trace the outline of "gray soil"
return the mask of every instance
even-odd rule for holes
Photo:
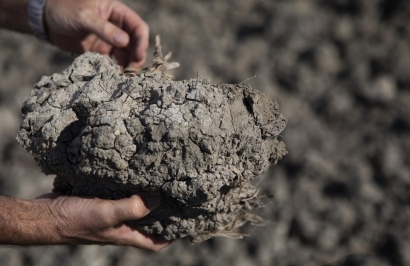
[[[238,240],[216,237],[197,245],[192,245],[186,239],[179,240],[160,253],[154,254],[130,248],[89,246],[18,248],[0,248],[0,261],[2,265],[76,266],[81,265],[121,266],[136,265],[216,265],[262,266],[317,265],[363,266],[410,265],[410,137],[410,22],[410,2],[402,0],[226,0],[191,1],[172,0],[127,0],[150,24],[153,44],[156,33],[162,36],[164,48],[174,52],[174,59],[182,65],[172,73],[178,80],[200,77],[211,80],[213,84],[236,83],[256,75],[249,83],[277,101],[288,123],[282,135],[289,153],[269,172],[257,187],[261,194],[273,195],[272,203],[256,213],[274,223],[264,227],[243,226],[237,232],[251,236]],[[0,194],[31,198],[52,190],[54,177],[42,174],[36,162],[15,140],[22,119],[20,113],[21,104],[42,76],[60,72],[72,63],[73,58],[37,41],[33,38],[0,31]]]
[[[170,241],[189,236],[192,242],[201,242],[215,235],[235,236],[234,229],[248,222],[258,225],[265,225],[263,219],[251,213],[252,209],[262,207],[264,198],[250,182],[256,177],[266,172],[271,164],[276,162],[286,154],[285,144],[277,138],[286,126],[286,119],[279,113],[278,105],[266,96],[248,85],[214,85],[205,80],[197,78],[186,81],[174,81],[160,71],[166,71],[168,64],[162,55],[158,37],[156,56],[153,65],[136,75],[132,73],[124,74],[112,60],[99,54],[87,53],[79,57],[63,73],[41,78],[23,105],[23,120],[18,137],[19,142],[40,164],[44,173],[57,176],[54,182],[54,192],[71,195],[119,199],[139,193],[159,194],[162,200],[160,207],[142,219],[129,223],[149,234],[160,234]]]

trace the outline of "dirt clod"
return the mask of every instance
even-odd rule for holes
[[[24,118],[18,137],[19,143],[31,153],[39,163],[45,174],[55,174],[54,191],[59,193],[117,199],[143,192],[161,195],[162,205],[146,217],[130,224],[148,233],[159,234],[168,239],[176,239],[189,236],[192,242],[201,242],[215,235],[236,236],[232,231],[247,222],[262,226],[266,221],[251,213],[253,209],[263,206],[264,198],[250,182],[263,173],[286,154],[285,145],[278,137],[286,125],[286,119],[279,112],[277,104],[249,85],[214,84],[199,78],[186,81],[174,81],[163,73],[168,69],[176,67],[177,63],[168,63],[169,55],[163,57],[158,39],[155,59],[152,65],[137,74],[121,73],[120,69],[111,59],[97,54],[87,53],[77,58],[70,67],[61,73],[42,78],[35,86],[22,108]]]

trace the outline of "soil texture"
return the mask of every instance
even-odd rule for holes
[[[54,192],[63,194],[114,199],[119,199],[141,193],[159,194],[163,203],[147,216],[131,223],[140,230],[150,234],[160,234],[170,241],[189,236],[192,242],[198,243],[216,235],[235,236],[234,229],[248,222],[257,225],[267,224],[263,219],[252,213],[252,209],[261,207],[265,198],[250,182],[256,177],[267,172],[270,165],[286,155],[285,144],[277,138],[286,126],[286,119],[279,112],[277,103],[248,85],[214,85],[205,80],[197,78],[186,81],[174,81],[165,75],[164,71],[168,69],[167,56],[163,58],[158,36],[153,65],[136,74],[123,74],[118,65],[108,57],[93,53],[87,53],[78,57],[64,72],[43,77],[35,86],[22,108],[24,118],[18,137],[19,143],[32,154],[41,166],[44,173],[57,176],[54,182]]]

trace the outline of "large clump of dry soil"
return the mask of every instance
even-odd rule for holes
[[[199,242],[216,235],[232,235],[233,230],[247,222],[263,224],[263,220],[250,212],[254,208],[262,207],[264,198],[250,182],[264,172],[286,154],[284,143],[277,139],[287,122],[278,109],[278,105],[249,85],[214,85],[205,80],[197,78],[186,81],[173,81],[163,72],[176,65],[168,62],[169,56],[163,57],[158,40],[156,50],[156,57],[151,67],[144,69],[138,74],[123,74],[120,69],[111,59],[97,54],[87,53],[77,58],[70,67],[61,73],[42,78],[22,107],[24,119],[17,139],[37,160],[45,173],[56,175],[54,191],[59,193],[117,199],[143,192],[161,195],[162,205],[146,217],[130,224],[145,232],[162,235],[167,239],[176,239],[189,236],[193,242]]]

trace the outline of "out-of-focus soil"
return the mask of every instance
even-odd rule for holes
[[[242,81],[256,74],[257,78],[248,82],[280,103],[281,110],[288,119],[288,125],[283,134],[289,153],[260,183],[261,191],[275,196],[271,205],[259,214],[275,222],[264,228],[245,227],[241,232],[252,234],[244,240],[218,238],[193,246],[183,239],[157,255],[124,247],[73,246],[0,249],[0,263],[4,265],[269,265],[410,265],[410,130],[410,2],[402,0],[227,0],[190,1],[174,0],[128,0],[129,4],[150,24],[152,37],[156,34],[162,35],[164,51],[174,51],[174,60],[181,63],[182,67],[173,73],[179,80],[195,77],[197,73],[215,83]],[[51,190],[53,177],[43,175],[34,161],[15,141],[21,119],[19,109],[31,87],[43,75],[61,71],[73,61],[71,57],[28,36],[0,31],[0,193],[29,199]]]

